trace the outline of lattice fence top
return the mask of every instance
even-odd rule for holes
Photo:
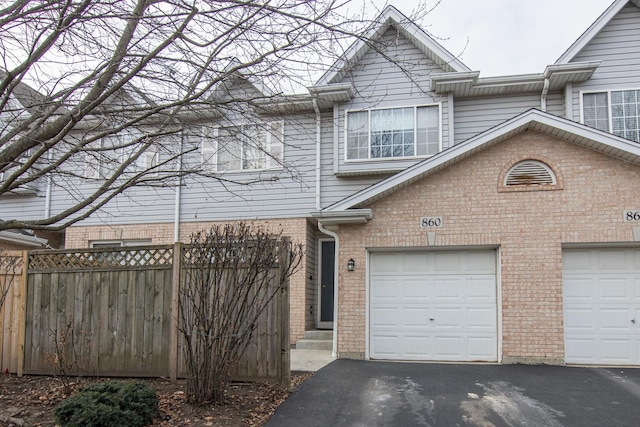
[[[160,247],[146,247],[106,249],[96,249],[60,251],[50,251],[39,253],[29,253],[29,270],[91,270],[108,268],[109,269],[129,269],[139,267],[171,267],[173,259],[173,249],[170,245]]]

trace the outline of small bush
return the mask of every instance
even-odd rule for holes
[[[63,401],[56,409],[54,413],[56,421],[61,427],[109,427],[113,426],[130,427],[141,427],[150,424],[155,416],[159,414],[157,397],[155,391],[145,384],[140,382],[121,382],[112,381],[93,384],[83,389],[79,392]]]

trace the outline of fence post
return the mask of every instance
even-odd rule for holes
[[[176,242],[173,247],[172,278],[171,322],[170,328],[169,363],[169,377],[172,382],[177,382],[179,353],[178,349],[179,325],[179,298],[180,282],[182,266],[182,243]]]
[[[281,349],[280,356],[280,383],[290,388],[291,383],[290,354],[291,356],[289,339],[290,337],[290,308],[289,304],[290,294],[290,276],[288,276],[285,282],[281,284],[278,307],[280,322],[279,328],[280,342]],[[282,280],[284,270],[288,269],[288,265],[291,261],[289,258],[289,252],[286,245],[292,243],[287,240],[287,244],[283,245],[283,249],[280,254],[278,264],[279,268],[278,272],[279,276],[277,280]]]
[[[20,280],[20,291],[18,296],[19,300],[18,305],[18,326],[17,349],[17,377],[23,377],[25,351],[26,317],[27,295],[28,262],[28,251],[22,251],[22,272]]]

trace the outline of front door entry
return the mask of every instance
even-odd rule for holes
[[[320,287],[319,298],[320,312],[318,328],[332,328],[334,315],[334,295],[335,263],[335,241],[320,241],[321,250],[320,263]]]

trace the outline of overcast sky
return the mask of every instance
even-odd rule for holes
[[[438,41],[452,53],[458,56],[472,70],[480,71],[482,77],[543,72],[546,65],[554,63],[558,58],[597,18],[614,0],[444,0],[421,24],[433,36],[444,39]],[[416,0],[387,0],[406,15],[410,15],[412,8],[416,5]],[[384,6],[385,0],[373,0],[377,5]],[[434,4],[436,0],[427,0],[427,5]]]

